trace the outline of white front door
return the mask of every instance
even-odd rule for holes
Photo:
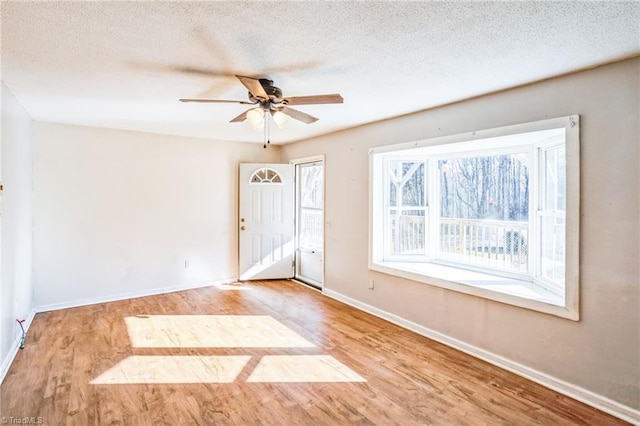
[[[240,163],[239,188],[239,280],[273,279],[293,278],[293,263],[294,243],[293,239],[294,223],[294,195],[293,166],[288,164],[262,164]]]

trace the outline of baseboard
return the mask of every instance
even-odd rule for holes
[[[622,404],[578,386],[572,384],[490,352],[410,321],[398,316],[326,288],[323,288],[323,294],[334,299],[412,331],[480,359],[556,391],[635,425],[640,425],[640,411]]]
[[[195,283],[184,285],[184,284],[172,286],[139,291],[130,292],[88,299],[83,299],[75,301],[52,304],[37,306],[35,309],[36,313],[52,311],[57,310],[110,302],[169,293],[199,288],[236,282],[237,277],[225,279]]]
[[[0,369],[0,385],[3,381],[20,348],[21,336],[18,336],[15,340],[11,347],[10,351],[2,362]],[[29,314],[25,321],[23,325],[25,332],[27,332],[34,318],[36,313],[34,308]]]

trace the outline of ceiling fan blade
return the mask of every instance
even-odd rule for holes
[[[309,124],[316,122],[319,119],[310,115],[295,109],[284,106],[281,111],[285,114],[295,119],[303,122]]]
[[[230,123],[241,122],[243,122],[247,117],[246,118],[247,113],[252,109],[248,109],[239,115],[230,120]]]
[[[226,100],[201,99],[193,99],[183,98],[178,100],[181,102],[187,102],[208,103],[230,103],[243,104],[254,105],[254,103],[246,101]]]
[[[249,91],[254,97],[260,99],[264,100],[268,100],[269,98],[262,85],[258,79],[253,78],[244,76],[236,75],[236,76],[240,81]]]
[[[339,94],[326,94],[324,95],[315,95],[307,96],[287,97],[283,100],[289,105],[299,105],[322,104],[334,104],[343,103],[343,97]]]

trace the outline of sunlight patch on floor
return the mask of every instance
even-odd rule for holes
[[[329,355],[274,355],[272,356],[264,356],[248,378],[247,382],[285,382],[289,383],[298,382],[365,382],[367,381],[348,367]]]
[[[236,379],[251,357],[247,356],[129,356],[93,380],[91,384],[127,384],[160,383],[168,384],[187,383],[231,383]]]
[[[141,315],[124,318],[133,348],[248,348],[285,348],[316,347],[312,343],[270,316],[262,315]]]
[[[125,317],[124,319],[133,348],[232,348],[236,349],[249,348],[316,348],[316,346],[269,315],[138,315]],[[168,384],[187,383],[233,383],[249,363],[253,355],[216,355],[212,356],[192,355],[133,355],[124,359],[94,379],[91,384],[125,384],[160,383]],[[314,383],[367,382],[362,377],[330,355],[266,355],[256,359],[257,363],[250,372],[247,382],[258,383]]]
[[[226,284],[219,283],[213,284],[213,287],[215,287],[218,289],[228,291],[230,290],[243,291],[251,290],[251,287],[249,287],[240,282],[235,282]]]

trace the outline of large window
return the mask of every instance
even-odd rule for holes
[[[574,319],[578,317],[577,305],[579,169],[578,116],[540,122],[373,149],[371,157],[371,269],[419,280],[432,284]]]

